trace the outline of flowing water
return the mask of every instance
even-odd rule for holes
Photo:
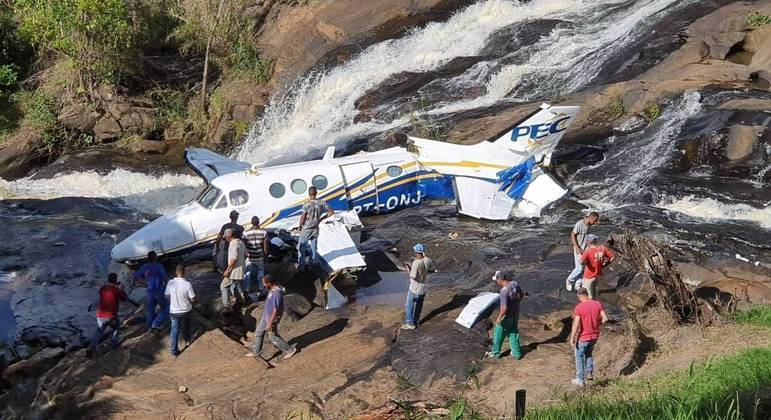
[[[296,81],[286,94],[276,96],[235,154],[238,159],[269,164],[305,159],[325,147],[380,135],[388,130],[407,127],[415,117],[435,117],[457,122],[467,113],[507,104],[561,96],[596,83],[618,57],[635,56],[634,43],[693,2],[673,0],[535,0],[527,2],[488,0],[475,3],[444,22],[436,22],[414,30],[403,37],[374,44],[340,66],[314,71]],[[416,231],[442,239],[451,230],[481,239],[469,242],[474,258],[486,264],[503,257],[536,262],[555,237],[562,237],[581,212],[571,200],[602,211],[615,227],[627,225],[670,231],[672,243],[712,255],[747,255],[764,264],[771,264],[771,248],[767,239],[771,226],[768,149],[758,163],[731,174],[708,162],[683,169],[672,163],[680,159],[683,143],[718,136],[724,127],[711,125],[717,105],[728,97],[747,95],[738,91],[729,95],[693,91],[667,102],[660,118],[638,133],[608,137],[593,147],[601,153],[600,159],[570,161],[569,152],[554,160],[577,166],[564,181],[572,190],[572,198],[560,202],[536,223],[525,220],[495,223],[458,218],[450,207],[406,210],[395,218],[377,218],[369,224],[382,239],[413,236]],[[126,219],[125,209],[160,214],[189,200],[203,184],[196,176],[175,174],[150,175],[122,168],[109,172],[66,172],[47,179],[32,177],[9,182],[0,180],[0,202],[22,198],[92,197],[110,199],[120,211],[86,200],[84,206],[99,208],[107,225],[112,211],[117,219]],[[56,214],[33,212],[13,204],[0,209],[23,223],[23,217],[56,218]],[[744,118],[748,124],[768,124],[768,113],[759,112],[752,115],[734,114],[725,118]],[[391,90],[402,80],[423,80],[409,89]],[[99,236],[126,234],[113,227],[98,227]],[[562,267],[548,268],[538,275],[562,277]],[[365,107],[361,98],[374,94],[375,99]],[[0,314],[4,301],[0,292]]]

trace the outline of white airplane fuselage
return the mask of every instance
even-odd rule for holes
[[[336,211],[354,210],[361,216],[390,212],[418,205],[427,199],[455,200],[460,212],[477,218],[506,219],[515,211],[536,216],[543,207],[568,192],[537,166],[529,170],[525,193],[512,198],[500,185],[499,173],[529,160],[549,161],[552,153],[571,120],[578,111],[578,107],[552,107],[545,104],[538,113],[495,139],[475,145],[457,145],[411,137],[415,152],[400,147],[336,158],[332,157],[334,150],[329,150],[323,159],[271,167],[242,169],[219,175],[206,175],[201,172],[210,171],[199,163],[197,172],[207,180],[208,186],[190,202],[155,220],[126,238],[112,249],[112,258],[119,262],[143,260],[151,249],[160,255],[179,252],[214,241],[232,210],[239,212],[239,223],[249,228],[252,216],[259,216],[262,227],[295,227],[308,196],[308,187],[316,186],[320,198]],[[233,162],[222,156],[223,161]]]

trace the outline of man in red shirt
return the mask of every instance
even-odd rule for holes
[[[580,261],[584,266],[582,286],[587,289],[589,298],[594,300],[598,296],[597,287],[597,283],[603,267],[608,265],[614,261],[615,257],[614,253],[604,246],[597,244],[597,237],[591,233],[586,236],[588,246],[580,257]]]
[[[572,329],[570,339],[571,345],[575,350],[576,378],[572,380],[573,385],[582,386],[585,384],[585,379],[593,380],[593,372],[594,368],[592,352],[600,334],[600,325],[608,321],[607,316],[600,302],[589,298],[587,290],[581,286],[577,293],[577,297],[579,304],[574,309]]]
[[[108,283],[100,288],[99,293],[99,303],[96,314],[97,324],[97,329],[93,336],[87,351],[87,356],[90,357],[102,338],[107,327],[112,328],[111,341],[111,347],[114,348],[118,346],[120,323],[118,319],[119,302],[128,300],[127,294],[117,280],[117,274],[113,273],[109,273],[108,278]]]

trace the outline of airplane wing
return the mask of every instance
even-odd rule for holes
[[[210,150],[201,148],[192,148],[190,147],[185,149],[184,156],[186,162],[188,166],[209,184],[216,177],[229,173],[246,171],[251,168],[251,164],[225,157]]]

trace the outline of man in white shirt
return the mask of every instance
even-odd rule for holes
[[[165,296],[169,299],[170,303],[171,333],[171,353],[175,358],[180,352],[178,345],[178,339],[180,323],[182,324],[185,341],[185,347],[189,346],[191,339],[191,313],[196,296],[192,286],[184,277],[185,269],[182,264],[176,266],[176,277],[167,283],[165,291]]]

